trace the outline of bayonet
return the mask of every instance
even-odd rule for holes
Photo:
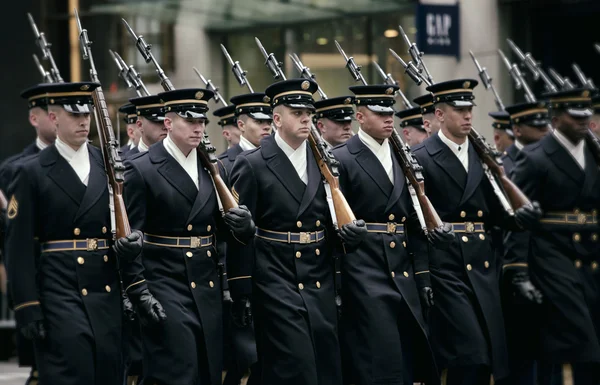
[[[424,82],[428,86],[432,85],[429,80],[424,78],[420,73],[417,67],[410,61],[407,63],[392,49],[390,47],[389,51],[395,59],[399,61],[405,70],[405,73],[418,85]]]
[[[563,90],[569,90],[575,88],[573,84],[565,78],[564,78],[559,74],[553,68],[549,68],[548,71],[550,75],[560,87]]]
[[[37,56],[38,55],[33,54],[33,58],[37,68],[38,68],[42,76],[44,82],[47,83],[54,83],[54,80],[51,75],[43,66],[40,62]]]
[[[418,48],[415,43],[411,43],[411,42],[407,35],[399,24],[399,29],[405,41],[408,46],[408,52],[411,56],[413,62],[419,73],[423,71],[428,82],[428,86],[434,83],[434,81],[424,62],[421,58],[423,54]]]
[[[572,66],[573,70],[578,78],[580,82],[583,87],[591,89],[595,89],[596,88],[594,83],[592,79],[591,78],[587,78],[580,68],[576,63],[573,63]]]
[[[47,41],[44,33],[39,31],[31,14],[28,12],[28,18],[35,36],[36,37],[36,41],[42,52],[43,56],[42,59],[50,61],[50,72],[55,82],[60,83],[65,82],[61,76],[57,66],[50,50],[51,44]]]
[[[294,53],[289,55],[292,61],[300,73],[302,77],[316,81],[316,75],[312,74],[309,68],[305,66],[297,55]],[[317,82],[318,87],[317,90],[322,100],[329,98],[327,96],[321,88]]]
[[[133,87],[133,85],[131,82],[128,77],[128,70],[127,66],[124,66],[119,59],[112,50],[108,49],[111,56],[116,64],[119,71],[118,75],[125,83],[128,89]],[[137,96],[143,96],[141,95],[137,94],[139,95]]]
[[[214,94],[214,98],[216,102],[221,103],[225,106],[229,105],[228,104],[218,91],[219,89],[213,84],[211,80],[204,77],[195,66],[193,69],[203,82],[205,85],[207,89],[211,90]]]
[[[346,66],[350,72],[353,77],[355,81],[360,81],[364,84],[366,84],[366,81],[363,76],[361,72],[361,66],[357,65],[353,57],[348,57],[338,42],[334,41],[337,48],[344,58],[346,62]]]
[[[390,85],[399,86],[399,83],[392,77],[390,73],[386,74],[380,66],[376,61],[372,61],[373,64],[376,70],[384,80],[384,84]],[[414,107],[406,97],[399,87],[396,94],[401,97],[403,103],[407,109]]]
[[[276,80],[286,80],[286,77],[282,69],[281,70],[282,63],[277,61],[273,53],[268,54],[264,47],[260,41],[256,36],[255,41],[259,48],[262,54],[265,59],[265,64],[272,74]]]
[[[536,101],[536,97],[527,83],[523,77],[521,72],[519,68],[516,63],[511,63],[503,52],[502,50],[498,49],[498,53],[499,53],[508,70],[508,71],[515,83],[515,88],[518,90],[523,89],[525,97],[527,102],[532,103]]]
[[[471,57],[478,71],[479,76],[486,90],[491,90],[492,92],[497,106],[500,111],[504,111],[505,107],[497,91],[492,82],[492,79],[485,67],[482,67],[474,55],[472,51],[469,51]]]
[[[533,76],[536,81],[541,78],[547,91],[550,92],[557,92],[557,88],[543,69],[538,64],[528,51],[525,55],[512,40],[508,39],[506,40],[513,51],[519,58],[524,65],[529,69]]]
[[[238,82],[242,87],[245,85],[251,93],[255,93],[249,82],[246,76],[247,72],[242,69],[238,60],[234,62],[232,58],[223,44],[221,44],[221,49],[223,53],[232,67],[232,71]]]

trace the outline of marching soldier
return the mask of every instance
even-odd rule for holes
[[[235,105],[229,105],[218,109],[213,112],[213,115],[219,118],[218,124],[222,127],[222,134],[226,141],[228,145],[228,149],[233,147],[238,144],[241,133],[237,125],[237,120],[235,116]]]
[[[513,132],[511,128],[510,115],[505,111],[497,111],[493,112],[489,112],[488,114],[493,120],[492,126],[494,130],[494,135],[493,137],[496,148],[500,153],[504,153],[510,146],[514,144],[515,137]]]
[[[316,126],[320,133],[322,138],[330,148],[344,143],[353,136],[352,128],[351,124],[354,119],[354,111],[352,105],[355,98],[343,96],[340,97],[325,99],[315,102],[314,105],[316,110],[314,118]]]
[[[505,237],[505,242],[502,246],[503,254],[501,290],[509,356],[510,375],[499,383],[509,385],[535,385],[537,380],[537,365],[535,360],[538,354],[537,328],[539,327],[536,318],[540,310],[538,305],[542,303],[542,294],[532,285],[527,271],[521,268],[528,265],[529,255],[529,241],[530,233],[525,231],[518,232],[508,232]],[[548,110],[544,102],[518,104],[506,107],[506,111],[509,115],[509,124],[515,136],[515,143],[507,148],[502,158],[506,174],[512,176],[516,160],[520,151],[527,145],[537,142],[547,134],[549,126]]]
[[[400,125],[406,144],[412,147],[421,143],[429,136],[423,125],[423,119],[420,106],[413,108],[402,110],[395,113],[395,116],[400,119]]]
[[[529,198],[539,201],[544,213],[539,226],[533,229],[525,244],[517,245],[523,250],[530,250],[528,264],[523,261],[514,265],[512,269],[528,274],[532,282],[543,294],[543,304],[536,311],[540,317],[535,319],[540,340],[540,354],[539,385],[562,383],[577,384],[597,384],[599,379],[600,347],[597,331],[599,326],[598,310],[600,296],[597,277],[599,252],[597,211],[600,206],[600,178],[595,150],[586,141],[591,113],[590,90],[576,89],[548,94],[551,120],[554,130],[536,143],[525,147],[518,155],[513,174],[513,180]]]
[[[88,144],[92,91],[98,86],[96,82],[43,84],[22,94],[29,99],[29,106],[47,108],[49,120],[57,127],[57,140],[34,157],[27,158],[18,164],[14,182],[9,189],[10,200],[7,212],[8,222],[6,246],[9,276],[18,278],[11,281],[16,321],[24,335],[33,340],[41,384],[117,384],[122,380],[121,341],[121,299],[116,257],[110,248],[108,231],[110,224],[109,195],[104,165],[100,150]],[[141,238],[134,236],[117,240],[119,257],[130,258],[141,251]],[[34,239],[39,239],[40,255]]]
[[[434,135],[440,130],[440,126],[439,121],[435,117],[435,110],[432,93],[428,93],[419,97],[418,97],[413,100],[414,103],[418,104],[421,109],[422,118],[423,122],[423,126],[430,136]]]
[[[343,294],[342,338],[350,339],[346,343],[351,347],[349,365],[355,369],[357,384],[412,384],[417,381],[425,381],[429,384],[438,383],[439,379],[427,335],[423,309],[434,305],[429,274],[427,241],[421,229],[412,204],[403,172],[388,140],[394,129],[393,94],[399,87],[384,85],[350,87],[356,98],[356,118],[360,125],[359,133],[332,151],[340,165],[340,186],[355,214],[366,221],[367,234],[362,242],[358,240],[345,245],[346,253],[342,260]],[[449,243],[454,240],[454,235],[436,232],[432,236],[432,242]]]
[[[136,125],[141,135],[138,146],[132,149],[128,152],[127,157],[131,157],[138,153],[147,151],[150,146],[164,139],[167,135],[167,130],[164,124],[164,107],[158,95],[147,96],[129,99],[136,109],[137,115]]]
[[[121,155],[126,155],[129,151],[138,146],[141,136],[141,132],[138,128],[136,124],[138,118],[135,105],[129,103],[124,105],[119,108],[119,112],[125,115],[124,120],[126,127],[126,132],[129,139],[127,143],[120,148]]]
[[[431,312],[431,337],[438,364],[442,370],[442,382],[449,384],[489,384],[491,373],[496,380],[507,376],[507,362],[505,336],[502,319],[497,268],[490,241],[485,235],[485,226],[496,224],[507,227],[528,226],[536,220],[540,214],[538,208],[530,204],[516,210],[514,217],[508,219],[484,173],[480,158],[468,138],[472,123],[473,89],[479,82],[469,79],[463,79],[438,83],[427,88],[433,95],[435,103],[435,115],[440,124],[440,131],[413,149],[413,153],[423,168],[426,192],[443,221],[451,223],[457,239],[448,250],[432,249],[429,260],[432,285],[436,300]]]
[[[209,99],[214,95],[212,91],[201,89],[182,89],[160,93],[156,98],[163,100],[166,113],[164,122],[169,132],[165,139],[152,145],[148,151],[134,156],[126,163],[125,184],[125,199],[132,226],[137,226],[144,231],[144,248],[141,257],[143,265],[130,265],[123,274],[126,291],[137,310],[144,305],[139,302],[149,295],[155,295],[152,318],[141,318],[144,361],[144,383],[164,385],[178,384],[220,384],[222,364],[222,300],[217,268],[218,262],[215,241],[217,232],[228,239],[231,230],[240,229],[241,234],[254,232],[250,213],[242,207],[230,210],[225,216],[228,226],[224,225],[210,174],[202,166],[197,150],[203,138]]]
[[[234,318],[248,320],[248,310],[252,309],[254,314],[258,353],[263,372],[261,384],[266,385],[334,385],[341,384],[341,363],[337,332],[336,309],[331,255],[338,240],[331,226],[325,189],[318,166],[307,143],[314,104],[312,96],[317,89],[317,84],[310,80],[291,79],[273,84],[267,88],[266,93],[273,107],[273,122],[276,128],[275,134],[261,140],[261,147],[236,158],[231,177],[233,193],[239,197],[239,203],[248,206],[256,224],[256,235],[253,240],[254,267],[248,260],[244,260],[243,249],[237,253],[228,252],[228,270],[230,287],[234,301]],[[364,221],[342,226],[340,235],[348,245],[359,240],[365,233]]]

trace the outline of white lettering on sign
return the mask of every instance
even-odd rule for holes
[[[448,14],[440,14],[428,13],[426,16],[426,30],[428,37],[426,42],[430,45],[450,45],[451,41],[449,35],[450,29],[452,26],[452,17]]]

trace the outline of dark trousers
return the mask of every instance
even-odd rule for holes
[[[494,382],[498,385],[536,385],[538,366],[536,361],[530,360],[532,361],[523,361],[511,366],[511,371],[509,376],[501,380]]]
[[[598,375],[598,369],[596,364],[586,363],[560,364],[554,364],[546,362],[541,362],[539,370],[539,385],[597,385],[600,379]]]
[[[491,376],[490,369],[487,365],[472,365],[468,366],[452,367],[445,370],[442,375],[442,385],[489,385]]]

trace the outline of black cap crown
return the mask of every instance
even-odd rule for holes
[[[399,88],[398,86],[390,85],[367,85],[365,86],[353,86],[348,88],[355,94],[355,104],[358,106],[365,106],[373,112],[382,113],[393,113],[394,109],[391,107],[395,104],[394,94]]]
[[[413,102],[419,105],[421,109],[421,114],[433,113],[435,110],[433,99],[433,96],[430,92],[426,94],[418,97],[413,100]]]
[[[422,115],[420,106],[399,111],[394,115],[400,119],[400,127],[404,127],[411,126],[423,131],[426,131],[423,126],[423,122]]]
[[[130,103],[124,105],[119,108],[119,112],[125,115],[124,121],[128,124],[133,124],[137,121],[137,117],[136,106]]]
[[[232,97],[229,101],[235,105],[235,113],[237,117],[243,114],[247,114],[254,119],[259,120],[272,120],[272,109],[270,103],[270,98],[264,93],[249,93]]]
[[[78,82],[74,83],[47,83],[39,84],[26,90],[21,93],[21,97],[28,99],[28,104],[29,108],[38,107],[44,107],[50,105],[60,105],[67,111],[75,114],[82,113],[91,113],[89,105],[93,104],[92,93],[100,84],[92,82]]]
[[[316,113],[315,116],[316,119],[325,118],[339,122],[350,121],[354,119],[354,112],[353,105],[356,99],[352,96],[341,96],[343,97],[338,97],[320,100],[315,102]]]
[[[317,91],[318,86],[316,82],[302,78],[297,79],[291,79],[275,83],[269,86],[265,91],[266,96],[270,98],[271,106],[275,107],[279,105],[284,105],[291,108],[301,109],[306,108],[314,110],[314,100],[312,95]]]
[[[459,79],[433,84],[425,89],[433,94],[433,101],[435,104],[440,103],[446,103],[456,107],[467,107],[476,105],[473,101],[475,98],[473,94],[473,89],[478,85],[478,81],[473,79]]]
[[[237,119],[235,115],[235,105],[230,105],[223,107],[213,111],[213,115],[219,118],[218,124],[223,127],[229,125],[237,125]]]
[[[194,88],[187,89],[179,89],[163,92],[158,94],[165,107],[165,113],[174,112],[184,118],[206,118],[205,112],[208,112],[208,101],[214,96],[214,92],[206,89]]]
[[[164,120],[164,105],[158,95],[151,95],[147,96],[129,99],[129,100],[136,108],[136,112],[138,116],[142,116],[149,120],[156,122]]]
[[[549,123],[548,109],[546,103],[542,101],[530,103],[523,103],[507,106],[506,110],[513,124],[521,124],[539,127],[546,127]]]
[[[488,115],[493,118],[492,125],[493,128],[505,131],[509,136],[514,137],[514,133],[513,133],[510,119],[510,115],[505,111],[496,111],[492,112],[489,112]]]
[[[570,115],[577,118],[584,118],[592,115],[592,101],[591,97],[592,93],[589,89],[579,88],[580,89],[563,90],[556,92],[543,94],[548,100],[549,106],[551,109],[558,110],[565,110]]]

